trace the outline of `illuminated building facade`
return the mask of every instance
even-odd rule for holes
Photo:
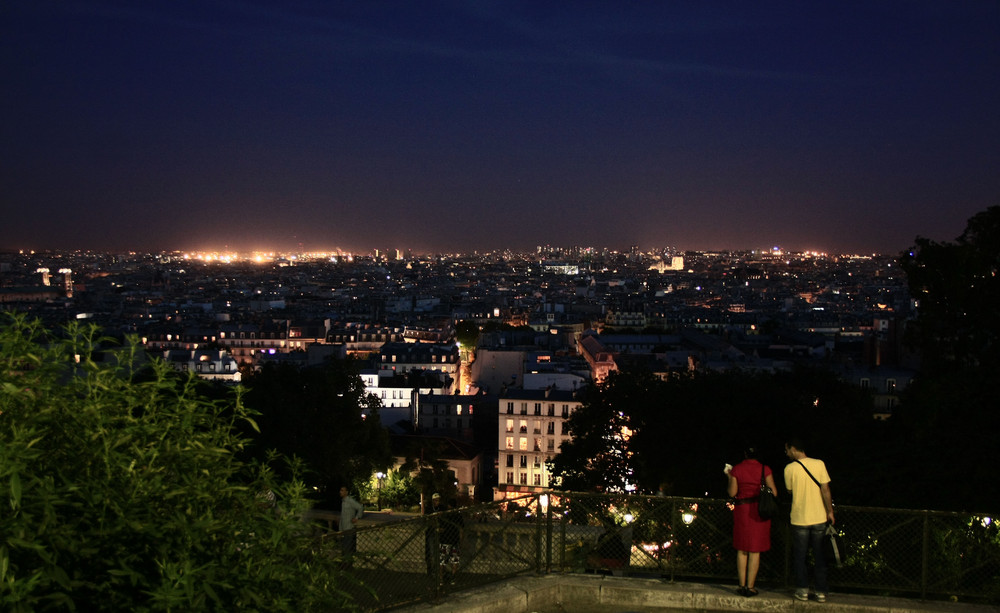
[[[460,362],[459,347],[454,343],[406,343],[391,342],[383,344],[380,350],[380,371],[392,371],[396,374],[404,374],[412,370],[442,372],[457,381]]]
[[[552,487],[552,480],[546,462],[554,458],[563,442],[571,438],[568,432],[566,421],[582,404],[580,392],[549,388],[538,390],[507,390],[500,395],[499,404],[498,449],[498,485],[496,500],[519,496],[528,493],[546,491]]]

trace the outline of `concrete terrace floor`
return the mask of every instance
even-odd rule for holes
[[[826,603],[796,601],[788,590],[762,590],[758,596],[747,598],[735,594],[735,585],[691,583],[670,583],[662,580],[586,575],[548,575],[540,577],[519,577],[501,583],[447,595],[437,602],[420,604],[393,610],[397,613],[569,613],[644,613],[678,611],[754,611],[774,613],[820,612],[837,613],[998,613],[1000,607],[992,606],[851,594],[830,593]]]

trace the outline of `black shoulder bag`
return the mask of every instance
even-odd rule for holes
[[[766,485],[765,466],[762,464],[760,483],[760,490],[758,500],[758,514],[763,520],[768,520],[777,515],[778,510],[778,506],[774,492]]]

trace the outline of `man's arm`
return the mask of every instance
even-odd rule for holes
[[[351,520],[352,526],[357,523],[358,519],[363,516],[363,505],[359,502],[355,500],[353,506],[353,516]]]
[[[827,516],[827,520],[832,526],[835,522],[834,512],[832,502],[832,493],[828,482],[820,485],[821,493]]]

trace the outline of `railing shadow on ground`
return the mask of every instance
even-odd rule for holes
[[[722,499],[557,493],[525,496],[514,504],[490,503],[358,529],[356,554],[344,559],[350,578],[341,588],[352,595],[360,611],[379,611],[423,601],[435,601],[446,594],[528,573],[594,573],[676,580],[735,582],[735,552],[732,547],[732,504]],[[842,506],[837,507],[837,525],[846,550],[842,565],[830,569],[830,586],[837,591],[930,599],[960,599],[972,602],[1000,604],[1000,527],[993,515]],[[758,584],[774,588],[791,586],[790,531],[786,513],[772,521],[772,549],[761,556]],[[340,556],[340,535],[317,524],[318,550]],[[441,544],[456,539],[455,556]],[[458,525],[459,538],[449,538]]]

